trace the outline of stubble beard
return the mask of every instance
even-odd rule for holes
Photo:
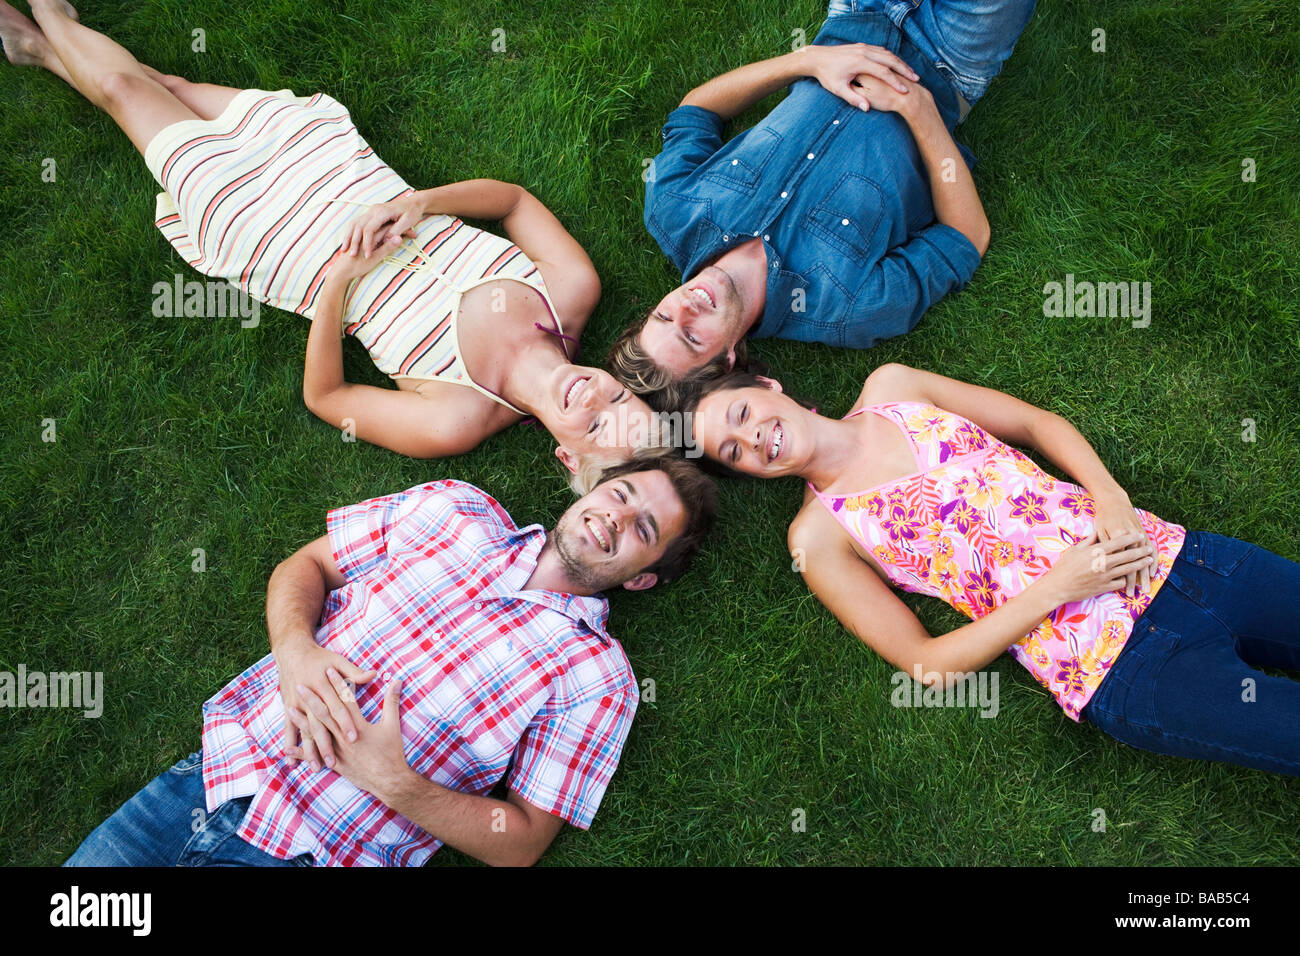
[[[574,537],[561,521],[556,527],[553,536],[557,554],[565,571],[566,576],[572,584],[581,589],[593,592],[604,591],[611,583],[603,579],[596,571],[583,561],[574,543]]]

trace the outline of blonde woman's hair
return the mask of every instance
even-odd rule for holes
[[[603,471],[634,459],[669,457],[679,457],[680,451],[678,445],[682,438],[674,434],[670,420],[658,413],[652,413],[655,417],[656,441],[652,440],[633,450],[632,455],[590,453],[580,458],[576,472],[570,474],[570,486],[577,496],[582,497],[599,485]]]

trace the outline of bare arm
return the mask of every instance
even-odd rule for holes
[[[982,257],[989,247],[991,228],[969,169],[962,158],[935,105],[931,93],[919,84],[915,84],[908,100],[908,108],[902,111],[916,142],[927,172],[937,221],[956,229],[968,238]]]
[[[335,562],[327,536],[322,536],[300,549],[276,567],[268,583],[266,603],[266,618],[271,649],[280,677],[281,692],[287,714],[290,708],[302,706],[297,686],[303,685],[325,694],[331,687],[327,674],[327,669],[334,668],[356,683],[364,683],[374,677],[374,671],[362,671],[344,658],[319,646],[315,637],[327,592],[342,586],[344,579]],[[285,748],[298,746],[299,741],[296,729],[286,715],[285,725]],[[344,733],[356,731],[339,707]]]
[[[303,383],[303,400],[313,414],[339,429],[349,429],[359,439],[413,458],[436,458],[462,453],[476,446],[490,432],[472,417],[458,413],[457,403],[433,403],[415,392],[346,382],[343,375],[342,320],[348,284],[367,260],[341,256],[322,285],[307,342]],[[395,243],[383,244],[369,259],[375,261],[392,250]]]
[[[544,204],[521,186],[491,179],[475,179],[426,189],[371,208],[359,223],[355,239],[362,255],[368,256],[390,236],[405,234],[424,217],[437,214],[500,222],[506,235],[542,270],[550,294],[570,335],[579,332],[598,302],[601,290],[597,271],[585,251]]]
[[[1037,578],[1028,588],[980,619],[937,637],[931,637],[913,613],[854,549],[843,530],[817,500],[810,499],[791,525],[788,540],[792,552],[802,548],[807,586],[849,631],[896,667],[931,684],[945,685],[965,674],[982,669],[1035,628],[1060,605],[1115,589],[1123,580],[1125,569],[1147,560],[1147,553],[1135,539],[1120,539],[1105,546],[1089,540],[1066,551],[1051,570]]]
[[[1126,491],[1116,482],[1085,437],[1067,419],[1002,392],[901,365],[891,363],[872,372],[863,391],[864,401],[908,400],[923,401],[969,419],[1005,442],[1036,449],[1091,493],[1096,503],[1095,526],[1103,543],[1131,533],[1146,538]],[[1131,593],[1134,586],[1148,588],[1150,568],[1145,568],[1127,586]]]
[[[892,86],[900,93],[906,92],[900,77],[916,80],[917,76],[903,60],[882,47],[860,44],[807,46],[787,54],[743,66],[714,78],[689,92],[680,104],[704,108],[725,119],[733,118],[764,98],[803,77],[814,77],[826,89],[856,107],[866,109],[871,106],[868,97],[857,83],[859,77],[872,76]]]

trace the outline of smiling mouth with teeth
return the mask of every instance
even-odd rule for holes
[[[570,406],[577,390],[591,379],[588,377],[579,377],[572,383],[566,391],[564,398],[564,409],[567,410]]]
[[[769,461],[773,461],[779,456],[783,442],[783,430],[781,425],[777,422],[772,430],[768,453],[768,457]]]
[[[609,535],[602,523],[588,516],[586,520],[588,527],[601,549],[606,553],[611,553],[612,546]]]
[[[695,287],[688,290],[702,301],[707,303],[712,308],[716,309],[716,304],[713,298],[708,291],[700,287]]]

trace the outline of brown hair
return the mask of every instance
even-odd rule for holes
[[[718,392],[748,388],[771,388],[758,374],[748,371],[735,371],[701,384],[683,396],[684,407],[682,411],[690,416],[689,421],[694,422],[697,416],[698,405],[707,396]],[[707,472],[721,477],[738,478],[752,477],[736,470],[727,465],[705,455],[700,466]],[[805,400],[786,393],[789,398],[804,408],[817,412],[816,406]]]
[[[658,449],[642,449],[629,461],[608,468],[601,474],[599,484],[632,474],[662,470],[669,479],[686,512],[687,522],[682,533],[670,543],[659,560],[639,573],[655,573],[661,583],[669,583],[686,571],[694,555],[712,528],[717,513],[716,490],[714,484],[700,469],[682,459]]]
[[[725,352],[716,356],[700,367],[691,371],[681,378],[675,378],[672,372],[658,365],[640,344],[637,338],[651,316],[648,312],[643,318],[626,328],[612,346],[607,359],[607,365],[613,376],[634,393],[640,396],[656,411],[672,411],[681,409],[689,395],[707,383],[725,375],[730,371]],[[750,370],[751,366],[746,343],[743,337],[734,345],[736,370]]]

